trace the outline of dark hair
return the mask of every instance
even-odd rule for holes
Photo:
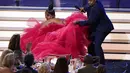
[[[27,68],[23,68],[20,73],[32,73],[32,71],[31,70]]]
[[[54,73],[68,73],[68,68],[67,59],[65,57],[62,57],[58,58],[58,59],[54,69]]]
[[[90,55],[86,55],[84,58],[84,63],[87,64],[93,64],[93,57]]]
[[[49,5],[47,10],[45,12],[54,16],[55,16],[55,10],[53,9],[54,5],[53,0],[50,0],[50,5]]]
[[[11,49],[12,51],[16,50],[20,50],[20,34],[14,34],[11,38],[9,42],[8,49]]]
[[[23,59],[22,52],[21,50],[16,50],[14,51],[15,59],[15,66],[19,66],[21,62],[22,63],[23,63]]]
[[[55,10],[50,10],[52,11],[46,10],[45,12],[53,16],[55,16]]]
[[[106,69],[105,65],[100,64],[97,69],[97,73],[106,73]]]
[[[29,53],[25,55],[24,60],[25,65],[28,67],[32,66],[34,62],[34,58],[33,54]]]
[[[18,56],[22,56],[22,51],[20,50],[15,50],[14,53],[15,54]]]

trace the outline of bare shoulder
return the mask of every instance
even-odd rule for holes
[[[47,25],[51,23],[64,24],[64,20],[62,19],[56,18],[52,18],[54,19],[50,19],[41,23],[42,24]]]
[[[49,20],[44,21],[40,24],[43,25],[47,25],[53,22],[52,21],[51,19]]]
[[[52,19],[53,22],[60,24],[64,24],[64,20],[59,18]]]

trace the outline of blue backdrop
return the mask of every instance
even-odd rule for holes
[[[129,5],[130,1],[130,0],[99,0],[103,3],[104,7],[109,8],[119,8],[117,7],[124,8],[130,8],[130,3]],[[49,3],[49,0],[20,0],[20,6],[27,6],[42,7],[47,7]],[[60,5],[61,3],[61,7],[74,7],[72,6],[77,5],[81,6],[82,2],[82,0],[59,0],[61,1]],[[15,4],[15,0],[1,0],[0,5],[1,6],[14,6]]]

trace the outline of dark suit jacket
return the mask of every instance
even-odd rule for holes
[[[106,14],[103,6],[100,1],[96,1],[96,3],[92,6],[87,7],[86,6],[85,11],[87,11],[88,20],[86,21],[82,21],[81,20],[80,25],[83,26],[89,25],[90,27],[90,31],[93,32],[97,31],[97,30],[101,32],[109,32],[114,29],[114,28],[111,21],[110,20]]]
[[[21,73],[23,69],[28,68],[31,72],[32,73],[39,73],[37,71],[30,67],[26,67],[16,72],[17,73]]]
[[[96,73],[96,68],[92,65],[87,65],[87,66],[78,70],[78,73]]]

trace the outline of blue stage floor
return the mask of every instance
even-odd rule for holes
[[[118,61],[120,60],[116,61],[118,60],[107,60],[106,63],[107,73],[130,73],[130,61],[126,61],[122,60]]]

